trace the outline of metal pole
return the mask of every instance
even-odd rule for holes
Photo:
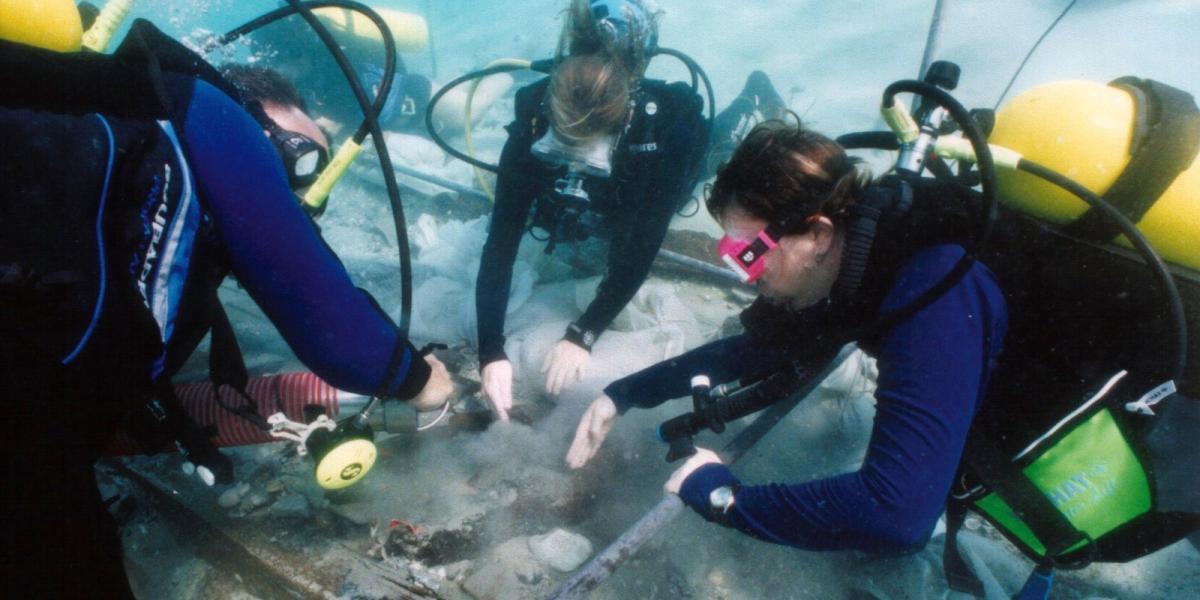
[[[638,551],[643,544],[651,538],[680,512],[684,505],[678,496],[672,494],[664,498],[618,538],[553,591],[545,600],[571,600],[584,598]],[[743,430],[721,450],[731,465],[740,459],[800,402],[806,398],[855,351],[854,346],[848,345],[842,349],[826,367],[812,376],[796,393],[764,410],[753,423]]]
[[[923,57],[918,76],[918,80],[923,80],[930,64],[935,60],[940,49],[940,44],[942,33],[942,24],[944,17],[945,6],[949,3],[944,0],[936,0]]]

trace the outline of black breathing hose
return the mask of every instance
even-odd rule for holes
[[[392,210],[397,236],[401,275],[401,311],[398,329],[398,342],[381,386],[381,395],[394,379],[406,349],[411,316],[412,276],[411,259],[402,200],[391,160],[377,116],[386,101],[394,79],[396,54],[394,39],[385,21],[366,5],[349,0],[318,0],[306,2],[287,0],[289,5],[267,13],[227,33],[218,40],[218,45],[228,44],[248,33],[292,14],[299,14],[320,38],[341,69],[364,115],[364,120],[352,139],[359,144],[370,134],[378,156]],[[370,101],[362,84],[346,56],[328,30],[312,12],[312,8],[344,8],[364,15],[374,23],[380,32],[386,52],[384,75],[374,102]]]

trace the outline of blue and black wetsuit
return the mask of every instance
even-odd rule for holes
[[[0,387],[9,401],[0,415],[3,471],[14,481],[0,508],[0,545],[21,561],[4,560],[3,580],[27,582],[32,597],[130,597],[114,526],[97,491],[93,466],[132,407],[141,407],[195,346],[207,325],[206,304],[225,275],[232,271],[305,365],[335,386],[352,391],[408,398],[425,386],[430,370],[381,309],[355,286],[298,205],[276,153],[260,127],[238,104],[207,83],[171,74],[161,80],[181,116],[173,121],[0,107],[0,219]],[[383,380],[399,344],[400,364],[389,381]]]
[[[928,540],[941,513],[960,460],[972,419],[981,404],[1007,329],[1007,305],[996,279],[984,265],[978,263],[947,293],[903,323],[859,345],[877,359],[879,371],[875,422],[864,462],[856,472],[800,484],[740,485],[732,509],[720,518],[725,524],[767,541],[814,550],[853,549],[886,553],[906,552],[920,547]],[[786,359],[786,352],[745,334],[713,343],[614,383],[605,390],[621,412],[633,407],[649,407],[688,393],[687,384],[693,374],[707,373],[716,381],[729,380]],[[889,311],[903,306],[942,279],[963,253],[959,245],[935,245],[916,253],[888,279],[875,311]],[[741,484],[725,465],[707,465],[693,472],[683,483],[680,498],[706,518],[714,520],[708,494],[717,487]],[[789,336],[800,345],[817,332],[805,330],[803,318]]]
[[[629,129],[620,138],[614,153],[612,177],[604,179],[589,178],[584,185],[591,196],[591,209],[604,217],[610,241],[607,269],[593,300],[565,337],[587,348],[605,330],[644,282],[674,214],[687,199],[698,174],[699,162],[707,146],[708,126],[701,114],[702,100],[685,85],[646,80],[640,83],[640,95]],[[501,155],[495,206],[481,261],[476,290],[480,366],[505,358],[503,332],[513,266],[534,202],[553,193],[554,182],[562,173],[543,164],[531,154],[531,147],[546,131],[549,124],[542,105],[550,79],[545,79],[517,91],[514,121],[507,127],[509,136]]]

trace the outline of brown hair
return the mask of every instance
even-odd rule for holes
[[[557,67],[551,79],[547,94],[551,122],[556,132],[567,141],[579,141],[616,130],[626,118],[630,89],[630,78],[620,65],[600,55],[571,55]]]
[[[778,121],[767,121],[755,127],[736,149],[729,161],[718,169],[716,181],[706,189],[706,205],[709,212],[719,221],[726,210],[734,205],[754,217],[774,223],[790,220],[789,233],[801,233],[808,228],[803,218],[817,214],[828,216],[836,222],[845,217],[850,206],[869,179],[856,166],[860,161],[848,156],[840,145],[825,136],[798,125],[793,125]]]

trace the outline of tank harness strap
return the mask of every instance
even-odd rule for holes
[[[1112,81],[1110,85],[1128,91],[1135,99],[1134,132],[1130,149],[1131,159],[1123,172],[1103,196],[1135,223],[1139,222],[1181,173],[1189,168],[1200,151],[1200,112],[1191,94],[1153,80],[1125,77]],[[1080,238],[1105,242],[1112,241],[1119,233],[1118,228],[1096,210],[1091,209],[1064,229],[1066,233]]]

